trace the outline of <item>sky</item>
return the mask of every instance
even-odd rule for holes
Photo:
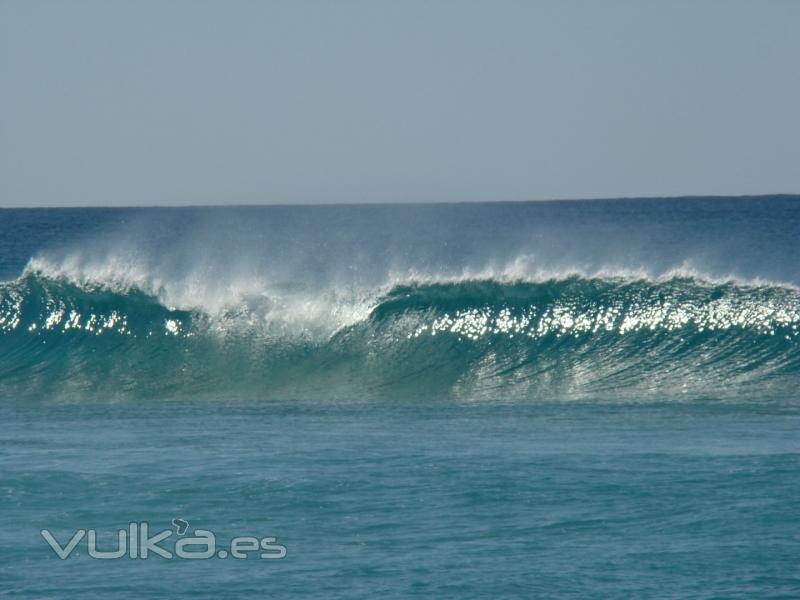
[[[0,206],[251,204],[529,200],[636,196],[800,193],[800,2],[790,0],[594,1],[295,1],[0,1]]]

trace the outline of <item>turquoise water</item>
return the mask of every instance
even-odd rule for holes
[[[795,260],[800,223],[798,198],[780,198],[485,205],[133,210],[0,211],[0,466],[0,595],[12,597],[375,597],[796,597],[800,592],[800,489],[799,380],[800,267]],[[162,547],[204,529],[216,536],[213,558],[91,558],[86,537],[61,561],[40,533],[45,528],[63,545],[78,529],[95,530],[100,550],[116,549],[118,532],[133,523],[172,533]],[[270,537],[287,552],[281,559],[218,557],[235,536]],[[189,524],[184,536],[178,535],[173,518]]]
[[[357,406],[250,402],[234,404],[165,402],[136,405],[76,404],[48,407],[2,407],[4,556],[0,570],[5,593],[12,597],[206,597],[258,595],[317,597],[512,597],[743,597],[794,596],[798,590],[800,539],[796,523],[800,500],[797,412],[796,408],[658,403],[644,406],[475,404]],[[234,535],[274,536],[289,550],[285,559],[95,560],[87,556],[85,542],[67,561],[59,561],[37,533],[46,526],[65,540],[79,527],[98,529],[107,548],[116,545],[115,532],[131,521],[148,521],[154,530],[168,529],[173,516],[216,533],[222,546]]]

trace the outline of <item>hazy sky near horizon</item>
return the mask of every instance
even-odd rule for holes
[[[0,206],[116,205],[507,200],[666,195],[800,193],[800,1],[484,1],[323,2],[83,1],[57,2],[0,0]]]

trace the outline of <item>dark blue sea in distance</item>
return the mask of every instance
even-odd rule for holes
[[[368,598],[745,598],[800,597],[800,196],[475,204],[0,210],[0,596],[12,598],[240,598],[249,597]],[[89,547],[110,552],[141,523],[170,535],[159,546],[174,550],[181,539],[215,539],[211,557],[187,556],[97,559]],[[85,531],[65,561],[48,545],[42,529],[65,547],[76,531]],[[233,556],[233,538],[253,536],[259,549]],[[264,537],[287,552],[261,558]]]

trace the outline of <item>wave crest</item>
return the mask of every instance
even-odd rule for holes
[[[309,294],[308,290],[282,290],[283,296],[270,295],[264,290],[212,312],[166,305],[153,291],[106,281],[53,276],[32,265],[20,279],[0,286],[0,390],[3,395],[56,395],[151,396],[221,394],[308,398],[413,397],[422,396],[472,398],[620,398],[675,397],[687,393],[726,396],[726,390],[790,390],[800,376],[800,292],[790,287],[710,282],[684,277],[654,281],[643,279],[567,277],[536,282],[487,279],[399,283],[384,289]]]

